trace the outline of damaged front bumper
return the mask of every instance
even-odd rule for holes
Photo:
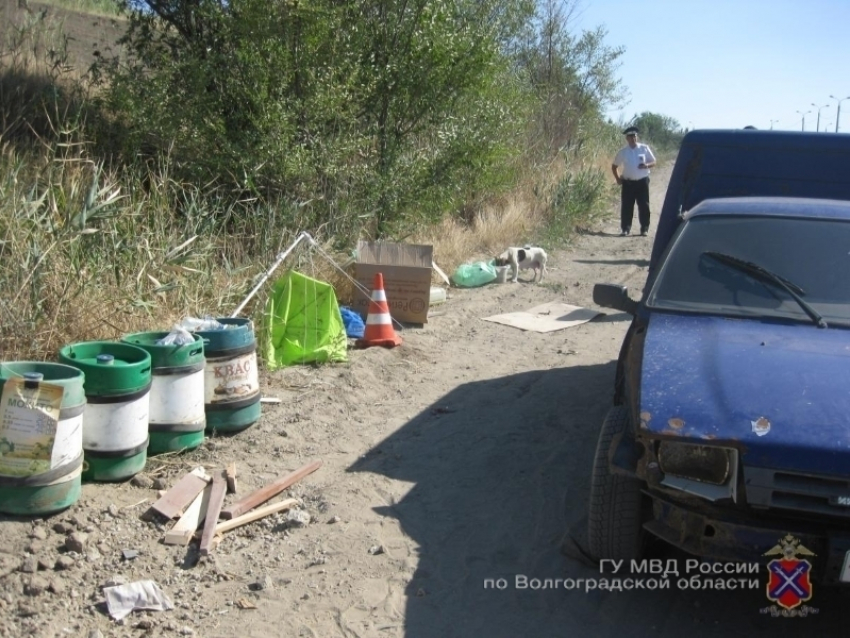
[[[721,561],[758,563],[764,566],[775,556],[764,553],[776,547],[779,540],[789,533],[800,540],[800,544],[816,555],[805,557],[812,563],[814,580],[827,585],[850,585],[850,529],[831,529],[824,524],[791,519],[780,519],[773,516],[762,518],[754,514],[740,515],[736,512],[727,512],[716,506],[698,507],[683,504],[656,493],[647,493],[652,500],[652,519],[644,524],[645,530],[666,542],[690,554],[703,558]]]

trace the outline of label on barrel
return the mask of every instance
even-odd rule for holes
[[[0,401],[0,474],[11,476],[28,476],[46,472],[53,468],[52,457],[64,390],[63,386],[40,382],[28,382],[20,377],[6,380]]]
[[[204,387],[205,397],[204,404],[225,403],[247,398],[259,392],[256,352],[224,360],[215,360],[207,359],[205,370],[205,382]]]

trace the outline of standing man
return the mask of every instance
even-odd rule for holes
[[[626,237],[630,233],[634,212],[634,206],[637,202],[641,236],[646,236],[649,228],[650,218],[649,195],[649,180],[650,168],[655,166],[657,160],[648,145],[638,142],[638,127],[630,126],[623,132],[626,137],[627,145],[618,151],[612,165],[612,171],[616,181],[621,187],[621,235]],[[622,167],[622,173],[618,175],[618,167]]]

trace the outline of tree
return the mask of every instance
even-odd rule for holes
[[[671,117],[649,112],[644,112],[632,118],[631,124],[636,126],[640,129],[642,138],[652,142],[660,148],[678,148],[683,137],[682,127],[678,121]]]
[[[457,203],[484,181],[515,136],[509,131],[517,126],[515,103],[500,45],[528,9],[522,0],[366,0],[362,1],[238,0],[129,0],[131,59],[101,66],[109,81],[109,105],[126,125],[130,151],[170,152],[182,174],[194,180],[226,180],[238,188],[325,203],[316,224],[328,222],[355,231],[358,224],[371,223],[373,233],[381,235],[412,215],[433,214]]]
[[[528,80],[538,105],[535,121],[534,145],[550,155],[568,144],[575,139],[583,123],[602,121],[605,110],[623,103],[625,91],[616,75],[624,49],[620,47],[608,47],[603,43],[607,32],[602,26],[575,36],[570,29],[578,4],[573,0],[547,0],[539,4],[535,19],[528,24],[522,36],[515,42],[512,53],[520,70]]]

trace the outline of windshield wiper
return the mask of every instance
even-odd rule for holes
[[[757,264],[724,253],[713,251],[706,251],[702,254],[742,272],[749,274],[763,282],[771,283],[787,292],[819,328],[828,328],[827,323],[819,313],[801,297],[806,294],[803,289],[775,273]]]

